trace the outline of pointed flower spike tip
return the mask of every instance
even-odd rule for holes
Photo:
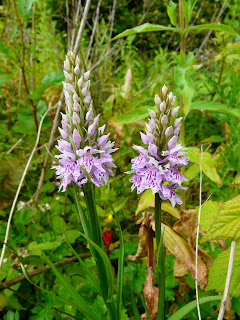
[[[172,109],[177,99],[171,91],[168,95],[168,88],[164,85],[160,93],[161,98],[157,95],[155,96],[154,101],[158,108],[158,112],[153,114],[151,110],[149,110],[150,119],[146,125],[146,134],[140,132],[141,137],[144,147],[135,145],[133,148],[140,154],[131,160],[131,170],[125,173],[132,174],[130,181],[132,184],[131,190],[137,189],[138,194],[143,192],[144,190],[151,189],[153,194],[158,194],[162,200],[169,200],[173,206],[183,203],[177,193],[176,194],[177,189],[187,189],[182,186],[182,181],[186,181],[186,178],[180,174],[180,169],[183,165],[187,165],[188,158],[182,155],[186,154],[183,148],[178,142],[178,135],[180,130],[182,118],[174,119],[177,115],[179,107]]]
[[[64,73],[66,81],[63,84],[66,107],[66,114],[62,113],[62,127],[58,127],[62,138],[58,143],[56,147],[61,153],[55,157],[59,160],[59,165],[53,167],[56,171],[56,176],[61,180],[60,190],[65,191],[68,185],[72,183],[76,184],[81,188],[88,182],[88,178],[85,172],[87,171],[91,179],[92,183],[99,187],[106,184],[110,176],[114,175],[112,169],[116,167],[110,154],[118,150],[114,148],[114,142],[109,141],[110,133],[103,135],[105,125],[99,127],[99,115],[96,116],[94,112],[90,88],[90,71],[85,72],[82,76],[80,68],[80,59],[71,51],[69,51],[64,62]]]

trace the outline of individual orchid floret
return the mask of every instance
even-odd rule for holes
[[[75,56],[73,52],[69,51],[64,62],[64,68],[65,82],[63,82],[63,86],[66,105],[66,113],[61,113],[62,117],[60,132],[62,139],[58,140],[58,144],[56,147],[62,154],[55,156],[59,164],[53,167],[56,171],[57,178],[61,180],[60,190],[65,191],[68,185],[72,182],[82,188],[90,180],[98,187],[102,186],[106,184],[110,176],[114,176],[111,168],[115,168],[111,154],[117,150],[114,147],[115,142],[109,141],[110,133],[104,134],[105,125],[99,127],[99,119],[100,115],[96,116],[94,112],[90,88],[90,71],[85,72],[81,77],[80,62],[79,56]]]
[[[130,180],[132,184],[131,190],[137,189],[137,193],[140,193],[147,189],[151,189],[154,194],[158,194],[162,200],[170,200],[172,206],[183,203],[182,201],[175,191],[178,189],[186,190],[186,188],[181,185],[183,180],[184,181],[188,180],[178,172],[180,168],[188,163],[188,158],[185,157],[186,153],[181,145],[177,143],[181,125],[182,118],[176,118],[179,107],[175,107],[176,99],[172,92],[168,93],[168,88],[164,85],[160,92],[160,95],[155,95],[154,101],[155,101],[157,112],[153,110],[148,110],[150,117],[147,124],[146,122],[146,133],[140,132],[141,138],[145,148],[138,146],[132,147],[139,152],[140,155],[131,160],[132,163],[130,171],[126,172],[128,174],[133,174]]]

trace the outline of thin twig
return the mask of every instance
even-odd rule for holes
[[[6,154],[10,154],[18,144],[20,144],[27,135],[28,134],[24,134],[10,149],[6,152]]]
[[[70,32],[70,26],[69,11],[69,5],[68,0],[66,0],[66,13],[67,27],[67,31],[68,43],[68,47],[69,49],[71,45],[70,40],[71,37]]]
[[[17,277],[7,281],[1,283],[0,286],[0,291],[1,291],[14,285],[26,279],[25,275],[23,274],[22,274]],[[47,265],[40,268],[28,272],[29,277],[31,278],[35,276],[45,272],[51,270],[51,266]],[[59,267],[64,265],[69,264],[77,260],[77,257],[75,256],[73,257],[59,261],[54,263],[55,267]],[[91,257],[91,253],[83,253],[79,254],[80,258],[84,258]]]
[[[78,3],[76,12],[74,17],[73,28],[72,33],[71,46],[71,50],[72,50],[75,38],[76,33],[76,29],[79,15],[81,4],[81,0],[79,0]]]
[[[86,23],[89,10],[91,4],[91,0],[87,0],[85,6],[82,19],[81,22],[78,33],[74,48],[74,54],[76,55],[78,53],[82,37],[83,33]]]
[[[203,145],[201,145],[201,151],[200,170],[200,184],[199,201],[199,205],[198,220],[197,227],[196,246],[196,258],[195,265],[196,263],[195,280],[196,296],[197,306],[198,316],[199,320],[201,320],[200,306],[199,304],[198,285],[198,244],[199,240],[200,222],[201,213],[202,203],[202,170],[203,152]]]
[[[49,108],[44,114],[40,122],[38,130],[37,135],[36,141],[31,154],[29,158],[25,168],[20,182],[14,199],[11,209],[8,219],[7,225],[4,242],[1,254],[0,261],[0,270],[1,268],[6,248],[6,245],[8,241],[9,233],[10,229],[11,221],[16,204],[22,187],[23,183],[29,167],[34,154],[38,145],[38,144],[40,137],[41,130],[44,119],[48,113],[50,111],[55,108]]]
[[[214,30],[209,30],[206,36],[198,50],[196,56],[198,56],[203,48],[207,43],[211,34],[213,31]],[[227,7],[227,4],[228,0],[225,0],[219,13],[215,21],[215,23],[217,23]]]
[[[85,61],[85,64],[86,66],[90,55],[91,49],[93,42],[95,33],[97,26],[97,25],[99,18],[100,13],[100,9],[101,1],[103,0],[99,0],[98,3],[96,11],[95,20],[94,18],[93,28],[90,40],[88,47],[88,49]]]
[[[221,303],[221,305],[217,320],[222,320],[224,316],[227,300],[230,284],[232,273],[234,258],[236,245],[236,241],[233,241],[231,244],[231,248],[229,260],[227,275],[225,285],[223,297]]]

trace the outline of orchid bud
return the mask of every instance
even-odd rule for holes
[[[156,117],[156,115],[155,111],[148,109],[148,112],[151,118],[155,119]]]
[[[74,69],[74,72],[77,77],[80,73],[80,70],[79,65],[78,63]]]
[[[72,71],[71,70],[71,67],[70,62],[67,56],[66,55],[66,60],[64,62],[64,69],[68,72]]]
[[[89,80],[90,76],[90,71],[88,71],[84,73],[83,78],[83,79],[85,82]]]
[[[173,133],[173,127],[171,126],[167,128],[165,132],[165,136],[166,138],[170,137]]]
[[[166,110],[166,104],[164,100],[160,105],[160,111],[163,112]]]
[[[146,135],[144,133],[140,132],[141,137],[142,141],[145,145],[148,145],[149,142]]]
[[[73,142],[74,142],[78,150],[80,147],[81,137],[79,133],[76,129],[74,129],[72,139],[73,137]]]
[[[90,104],[91,100],[91,96],[89,93],[84,99],[84,101],[83,99],[84,104]]]
[[[77,125],[77,123],[80,124],[80,119],[76,112],[73,112],[72,120],[74,125]]]
[[[162,88],[162,97],[165,99],[167,95],[168,91],[168,89],[166,85],[165,84]]]
[[[87,93],[88,95],[88,91],[87,87],[83,87],[83,89],[81,90],[83,97],[86,97]]]
[[[175,119],[174,123],[174,127],[178,127],[181,122],[182,118],[182,117]]]
[[[83,78],[82,76],[78,81],[78,86],[80,91],[81,89],[82,88],[84,83]]]
[[[163,126],[167,125],[168,121],[168,117],[165,115],[163,115],[161,119],[161,123]]]
[[[171,110],[171,115],[172,117],[176,117],[177,114],[180,107],[180,106],[177,107]]]
[[[79,58],[77,54],[76,59],[75,61],[76,65],[80,65],[81,63],[80,59]]]
[[[65,78],[68,83],[69,81],[69,83],[73,81],[73,78],[71,74],[66,71],[64,71]]]
[[[174,135],[169,141],[168,144],[168,148],[171,149],[175,147],[176,146],[178,137]]]
[[[158,108],[161,102],[161,100],[158,94],[156,94],[154,100],[155,103]]]

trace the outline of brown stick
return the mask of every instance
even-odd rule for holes
[[[1,283],[0,286],[0,291],[1,291],[14,285],[26,279],[25,275],[23,274],[21,274],[21,275],[15,278]],[[28,272],[29,277],[33,277],[40,274],[48,271],[51,270],[51,267],[47,265],[47,266],[42,267],[37,269],[30,272]],[[67,264],[71,264],[73,262],[77,261],[77,257],[73,256],[73,257],[54,263],[55,267],[59,267]],[[78,255],[81,258],[86,258],[91,257],[91,253],[83,253]]]

